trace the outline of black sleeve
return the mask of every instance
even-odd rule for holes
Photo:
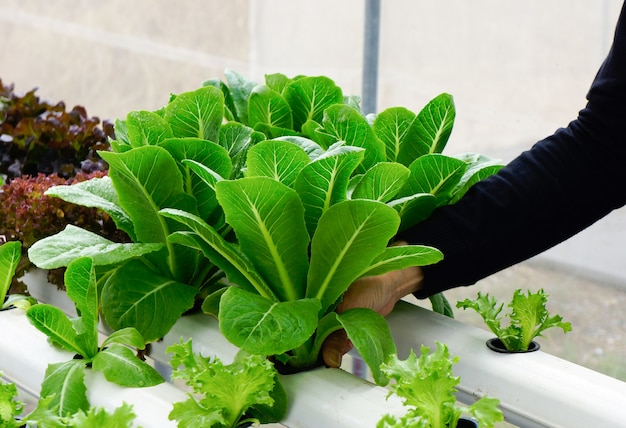
[[[436,265],[424,267],[424,288],[415,296],[422,298],[457,286],[470,285],[487,276],[533,256],[567,239],[626,203],[626,2],[622,8],[612,48],[600,69],[587,95],[588,102],[575,121],[520,155],[496,174],[476,184],[457,204],[439,208],[426,220],[397,236],[411,243],[431,245],[443,251],[444,260]]]

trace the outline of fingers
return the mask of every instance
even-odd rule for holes
[[[334,332],[327,337],[322,348],[322,358],[327,367],[337,368],[341,366],[342,359],[343,355],[352,349],[352,344],[348,338],[346,333],[343,329]]]

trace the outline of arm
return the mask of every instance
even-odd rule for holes
[[[622,172],[626,163],[626,1],[618,23],[612,48],[596,77],[588,94],[588,102],[575,121],[535,145],[493,176],[476,184],[457,204],[438,209],[428,219],[403,233],[398,238],[412,243],[431,245],[443,251],[444,260],[433,266],[413,267],[379,276],[361,279],[351,286],[338,308],[339,312],[354,307],[369,307],[386,316],[399,299],[410,293],[421,298],[458,286],[469,285],[491,274],[535,255],[565,240],[626,203],[626,175]],[[327,339],[322,350],[323,359],[329,367],[339,367],[342,355],[352,348],[344,331],[337,331]]]
[[[412,243],[431,245],[443,251],[444,260],[436,265],[425,267],[423,287],[415,296],[422,298],[453,287],[472,284],[489,275],[535,255],[565,240],[626,203],[626,176],[623,172],[626,158],[626,6],[623,6],[612,49],[599,71],[588,94],[588,102],[575,121],[537,144],[514,160],[497,174],[475,185],[457,204],[440,208],[428,219],[403,233],[400,238]]]

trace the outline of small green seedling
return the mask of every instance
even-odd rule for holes
[[[486,324],[502,343],[508,351],[514,352],[527,351],[532,341],[543,333],[548,328],[557,327],[562,329],[565,334],[572,329],[570,322],[563,322],[562,317],[558,315],[550,316],[546,306],[548,296],[542,288],[533,294],[530,290],[525,294],[519,289],[514,292],[513,297],[508,307],[512,310],[504,316],[509,317],[509,325],[505,327],[502,326],[503,315],[501,315],[504,304],[499,304],[494,297],[479,292],[475,300],[466,299],[458,302],[456,306],[463,309],[471,308],[480,314]]]
[[[208,426],[218,428],[233,428],[247,426],[251,423],[271,423],[280,421],[286,413],[287,405],[286,393],[279,382],[278,373],[272,363],[267,359],[258,355],[247,355],[238,357],[232,364],[225,365],[217,358],[206,358],[192,351],[192,340],[168,346],[167,352],[172,354],[171,363],[174,370],[171,378],[184,380],[193,390],[194,395],[183,402],[176,403],[168,419],[178,421],[180,427],[191,427]]]
[[[0,245],[0,311],[12,307],[18,307],[26,309],[37,302],[33,298],[18,294],[14,295],[9,295],[8,299],[5,300],[17,268],[21,258],[21,252],[22,246],[20,241],[11,241]]]
[[[118,408],[111,412],[101,407],[92,407],[85,411],[79,410],[74,414],[60,417],[51,404],[53,396],[40,399],[36,408],[28,414],[23,414],[24,408],[24,403],[19,401],[17,388],[14,383],[7,383],[0,381],[0,428],[19,428],[27,426],[47,427],[84,428],[92,427],[129,428],[134,427],[133,422],[136,417],[132,409],[132,405],[124,403]]]
[[[95,268],[91,258],[79,258],[69,265],[65,274],[66,291],[69,298],[73,301],[80,316],[72,319],[58,308],[48,304],[37,304],[28,309],[26,316],[35,327],[47,335],[52,343],[76,354],[75,358],[65,362],[49,364],[41,388],[40,397],[54,396],[50,405],[57,408],[61,417],[90,409],[84,382],[85,368],[89,367],[102,372],[107,380],[122,386],[133,387],[144,387],[156,385],[164,381],[162,377],[153,367],[138,358],[130,347],[143,350],[146,342],[137,330],[130,327],[116,331],[106,338],[100,347],[98,344],[98,336],[99,302],[95,277]],[[62,395],[57,392],[66,391]]]
[[[453,375],[452,366],[458,362],[458,357],[451,357],[446,345],[437,342],[437,349],[429,355],[430,348],[421,346],[421,354],[419,359],[412,349],[406,360],[399,360],[396,354],[389,361],[381,366],[381,370],[391,379],[396,381],[390,385],[391,391],[389,395],[395,394],[403,399],[403,404],[409,408],[406,414],[400,417],[387,414],[377,423],[377,428],[401,428],[405,427],[428,428],[454,428],[463,414],[469,414],[476,419],[481,428],[493,428],[495,423],[503,420],[503,414],[498,407],[499,399],[483,396],[468,407],[456,404],[456,387],[460,382],[460,378]]]

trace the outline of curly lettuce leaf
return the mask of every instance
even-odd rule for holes
[[[5,427],[16,427],[20,425],[14,420],[15,416],[20,415],[24,407],[23,403],[17,399],[18,393],[16,385],[12,383],[7,383],[0,381],[0,426]]]
[[[391,385],[390,395],[394,393],[403,399],[403,404],[409,408],[406,414],[400,418],[387,415],[379,421],[377,428],[389,428],[399,426],[410,426],[439,428],[454,427],[463,413],[468,413],[478,420],[481,427],[492,428],[495,423],[503,420],[503,414],[498,408],[499,400],[487,397],[482,397],[469,407],[460,406],[456,404],[456,387],[460,382],[460,378],[453,375],[452,366],[458,361],[458,357],[451,357],[446,345],[437,342],[437,348],[433,353],[429,353],[430,349],[425,346],[421,346],[421,353],[419,357],[411,350],[407,360],[401,360],[394,354],[386,363],[381,365],[381,371],[396,382]]]
[[[550,328],[557,327],[562,329],[565,334],[572,329],[570,322],[564,322],[560,315],[551,316],[546,307],[548,295],[541,289],[534,294],[530,290],[525,294],[519,289],[514,292],[513,298],[508,306],[511,310],[508,314],[500,316],[504,304],[498,305],[496,299],[487,294],[483,295],[479,292],[475,300],[466,299],[457,303],[457,307],[465,309],[470,308],[479,313],[489,328],[502,342],[508,351],[526,351],[533,340],[537,337],[541,336],[544,331]],[[502,319],[505,315],[510,321],[507,327],[502,327]]]
[[[99,407],[92,407],[86,412],[80,411],[74,415],[69,422],[69,427],[92,428],[129,428],[135,426],[133,423],[136,417],[133,411],[132,405],[124,402],[121,406],[110,412],[103,408]]]
[[[168,419],[178,421],[178,427],[210,426],[215,427],[235,427],[245,422],[253,422],[246,417],[248,412],[258,415],[272,413],[266,411],[254,413],[253,409],[257,408],[264,409],[274,406],[273,392],[278,384],[277,373],[272,363],[262,356],[256,355],[247,355],[226,366],[217,357],[212,360],[193,353],[191,339],[168,347],[167,352],[172,354],[171,364],[175,369],[171,377],[183,380],[193,388],[194,395],[184,402],[175,403]],[[286,408],[285,401],[281,401],[285,408],[273,414],[279,419],[284,415]],[[257,421],[265,423],[278,421],[273,419]]]

